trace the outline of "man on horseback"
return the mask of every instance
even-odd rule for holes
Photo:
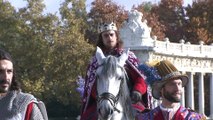
[[[140,73],[137,68],[139,62],[133,52],[129,52],[128,57],[128,58],[125,65],[125,69],[128,75],[129,81],[129,88],[131,95],[132,102],[135,109],[141,112],[148,106],[147,103],[147,86],[145,82],[143,74]],[[88,67],[86,75],[85,80],[84,92],[82,102],[81,120],[97,120],[98,115],[96,111],[97,104],[97,100],[96,79],[96,70],[98,67],[97,59],[94,54]],[[101,48],[105,56],[112,55],[118,57],[123,53],[122,42],[119,37],[119,35],[115,23],[111,22],[107,23],[104,23],[100,25],[98,29],[99,35],[99,39],[97,43],[97,46]]]

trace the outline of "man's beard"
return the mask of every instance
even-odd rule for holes
[[[9,87],[5,88],[5,89],[0,87],[0,93],[4,93],[8,92],[10,88]],[[3,84],[8,84],[10,87],[10,83],[6,80],[4,80],[0,79],[0,85]]]
[[[170,93],[164,89],[163,88],[163,93],[164,99],[165,97],[168,101],[172,102],[177,103],[181,101],[181,98],[175,96],[171,96],[175,93]]]

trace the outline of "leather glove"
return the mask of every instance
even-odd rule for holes
[[[141,101],[142,97],[141,93],[137,91],[132,91],[131,97],[132,101],[132,103],[136,103],[140,101]]]

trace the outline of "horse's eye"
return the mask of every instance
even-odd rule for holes
[[[120,80],[121,80],[124,78],[122,77],[117,78]]]

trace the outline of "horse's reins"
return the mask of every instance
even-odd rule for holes
[[[119,92],[117,96],[116,97],[112,94],[107,92],[103,93],[99,96],[98,97],[98,102],[100,102],[104,100],[106,100],[110,101],[111,105],[112,105],[114,110],[120,113],[120,110],[116,108],[116,104],[117,104],[119,97],[118,96],[120,92],[120,89]]]
[[[106,100],[110,101],[110,102],[113,107],[113,109],[119,113],[120,113],[120,110],[116,108],[116,104],[118,103],[119,97],[121,92],[120,92],[122,88],[124,80],[123,82],[123,78],[121,81],[121,82],[118,94],[115,96],[112,94],[108,92],[105,92],[98,96],[97,98],[98,102],[100,102],[104,100]],[[125,73],[125,77],[128,78],[127,74],[124,68],[122,67]]]

